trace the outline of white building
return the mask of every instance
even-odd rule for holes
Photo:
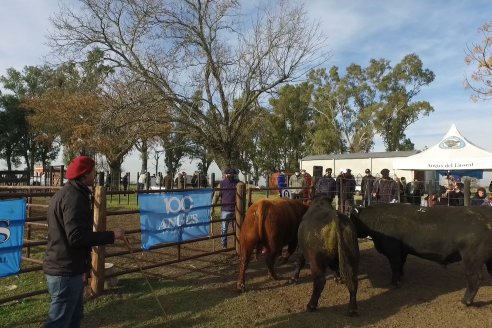
[[[381,175],[380,171],[385,168],[390,169],[390,176],[405,177],[407,181],[411,181],[416,178],[420,181],[429,180],[433,177],[426,177],[424,171],[408,170],[393,170],[393,161],[397,159],[403,160],[407,157],[419,153],[415,150],[410,151],[381,152],[363,153],[334,154],[328,155],[312,155],[304,157],[301,161],[301,169],[304,169],[315,178],[324,174],[326,168],[332,168],[334,178],[338,175],[341,169],[351,169],[352,173],[356,178],[360,178],[365,175],[365,169],[371,170],[372,175],[377,177]]]

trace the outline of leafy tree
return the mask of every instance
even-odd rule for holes
[[[431,83],[434,78],[434,72],[424,68],[420,58],[414,54],[408,54],[392,69],[389,61],[384,59],[372,59],[367,69],[353,63],[347,67],[345,76],[341,76],[336,66],[332,67],[328,73],[323,70],[312,71],[309,77],[315,88],[313,104],[313,124],[311,132],[311,142],[313,153],[328,152],[367,152],[372,148],[375,133],[379,133],[382,137],[387,151],[391,151],[407,149],[413,145],[405,136],[404,131],[422,115],[427,115],[434,110],[427,101],[413,101],[414,97],[419,93],[422,87]]]
[[[299,168],[299,160],[306,155],[306,138],[308,127],[308,118],[312,87],[307,83],[303,83],[296,86],[290,85],[286,85],[279,90],[278,96],[270,99],[270,104],[273,110],[271,120],[273,127],[272,134],[281,157],[280,159],[281,165],[285,170],[292,172]]]
[[[491,50],[492,42],[492,21],[483,25],[479,30],[483,37],[482,41],[479,43],[472,43],[471,47],[468,47],[465,58],[465,63],[468,65],[474,65],[475,69],[469,79],[467,77],[465,86],[473,91],[472,99],[476,101],[480,99],[487,100],[492,98],[492,54]]]
[[[369,151],[373,143],[373,125],[365,110],[374,100],[364,72],[358,65],[353,64],[348,67],[346,76],[340,76],[338,67],[334,66],[327,72],[323,69],[311,72],[309,76],[310,82],[314,84],[313,110],[312,114],[313,122],[311,138],[312,138],[311,146],[314,153],[337,153]]]
[[[24,113],[19,113],[23,118],[23,125],[17,127],[19,135],[19,139],[15,143],[18,155],[23,157],[29,172],[32,172],[35,162],[42,162],[44,168],[57,157],[60,148],[57,144],[54,136],[48,134],[44,126],[31,123],[33,111],[25,106],[26,103],[42,94],[49,88],[51,82],[49,78],[51,71],[47,66],[40,67],[30,66],[25,66],[22,72],[9,68],[6,75],[0,77],[0,80],[6,89],[12,93],[12,96],[18,99],[18,110]]]
[[[170,133],[161,137],[162,145],[164,149],[165,155],[164,162],[168,173],[172,175],[178,173],[182,165],[181,161],[189,152],[189,147],[186,139],[184,135],[179,131],[182,131],[179,125],[175,124],[172,129]]]
[[[51,37],[53,49],[75,59],[97,46],[103,51],[105,60],[118,69],[135,73],[139,78],[160,91],[162,99],[173,111],[173,120],[184,128],[190,138],[206,148],[221,166],[237,164],[245,138],[244,127],[256,117],[255,104],[262,97],[282,84],[292,81],[314,65],[322,62],[328,58],[319,52],[323,44],[323,39],[316,24],[312,23],[302,6],[286,1],[268,2],[254,14],[243,15],[239,1],[223,0],[212,1],[194,0],[172,1],[134,0],[82,0],[80,9],[75,12],[66,7],[53,19],[55,31]],[[197,90],[201,90],[200,95],[204,106],[199,106],[194,99]],[[242,100],[239,107],[233,107],[238,98]],[[252,16],[256,18],[249,24]]]
[[[213,160],[208,153],[207,149],[203,146],[196,144],[192,144],[190,147],[190,158],[198,160],[197,167],[199,171],[204,173],[206,175],[208,174],[208,170],[212,164]]]
[[[380,81],[377,85],[379,93],[379,100],[371,109],[375,115],[375,126],[377,131],[383,138],[387,151],[408,150],[408,145],[413,145],[404,133],[407,128],[418,120],[421,115],[426,116],[435,109],[426,101],[414,101],[414,99],[419,93],[422,87],[426,86],[432,82],[435,76],[433,72],[428,69],[423,69],[423,64],[419,57],[415,54],[408,54],[392,69],[387,63],[388,74],[382,75],[384,68],[376,70],[376,76],[380,77]],[[376,67],[380,66],[385,61],[381,60],[376,64]]]
[[[14,95],[2,95],[0,98],[0,158],[5,159],[9,172],[15,166],[20,164],[19,155],[20,157],[19,145],[26,128],[25,113],[19,108],[20,104],[20,100]]]

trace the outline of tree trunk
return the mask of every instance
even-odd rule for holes
[[[141,150],[140,148],[142,163],[141,168],[141,172],[147,172],[148,158],[148,145],[147,140],[143,140],[141,146]]]

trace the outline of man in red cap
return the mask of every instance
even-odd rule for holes
[[[91,265],[91,247],[114,243],[114,239],[124,239],[125,231],[119,227],[113,231],[93,232],[93,218],[90,187],[94,184],[95,174],[95,162],[87,156],[77,156],[69,165],[65,176],[69,181],[52,198],[47,212],[48,226],[48,241],[43,266],[43,270],[47,278],[48,288],[51,298],[51,304],[45,327],[80,327],[83,316],[83,294],[84,284]]]

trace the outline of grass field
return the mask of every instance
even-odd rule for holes
[[[118,288],[110,291],[98,298],[88,300],[86,304],[86,318],[84,322],[84,327],[140,327],[149,326],[161,327],[165,323],[167,327],[186,327],[185,322],[202,321],[199,317],[206,314],[197,314],[197,318],[193,319],[185,309],[196,309],[196,299],[193,295],[203,293],[198,286],[190,286],[187,282],[193,280],[193,269],[190,277],[184,282],[163,278],[175,275],[181,270],[178,265],[159,270],[155,269],[150,271],[151,276],[149,280],[160,299],[172,299],[173,311],[163,319],[163,314],[151,293],[145,278],[141,273],[120,276]],[[43,294],[22,300],[0,305],[0,327],[41,327],[49,308],[49,294]],[[42,271],[36,271],[0,279],[0,299],[32,291],[42,290],[46,288],[46,280]],[[138,209],[136,193],[128,195],[107,195],[107,209],[113,211]],[[108,216],[108,229],[121,224],[125,225],[128,229],[137,227],[138,221],[138,214],[133,214],[130,219],[116,216]],[[45,246],[31,247],[31,257],[37,259],[43,258]],[[46,237],[46,228],[35,228],[32,235],[38,240]],[[224,260],[224,256],[210,261],[218,261],[217,268],[226,267],[231,253],[225,259],[225,263],[219,262]],[[197,268],[205,262],[199,261],[192,264],[181,264],[186,268]],[[266,192],[254,192],[254,199],[265,198]],[[219,208],[214,208],[214,218],[218,219],[220,212]],[[36,199],[36,203],[47,204],[49,199]],[[221,322],[215,322],[213,326],[222,326]],[[222,324],[227,325],[227,320]],[[276,193],[273,197],[278,197]]]

